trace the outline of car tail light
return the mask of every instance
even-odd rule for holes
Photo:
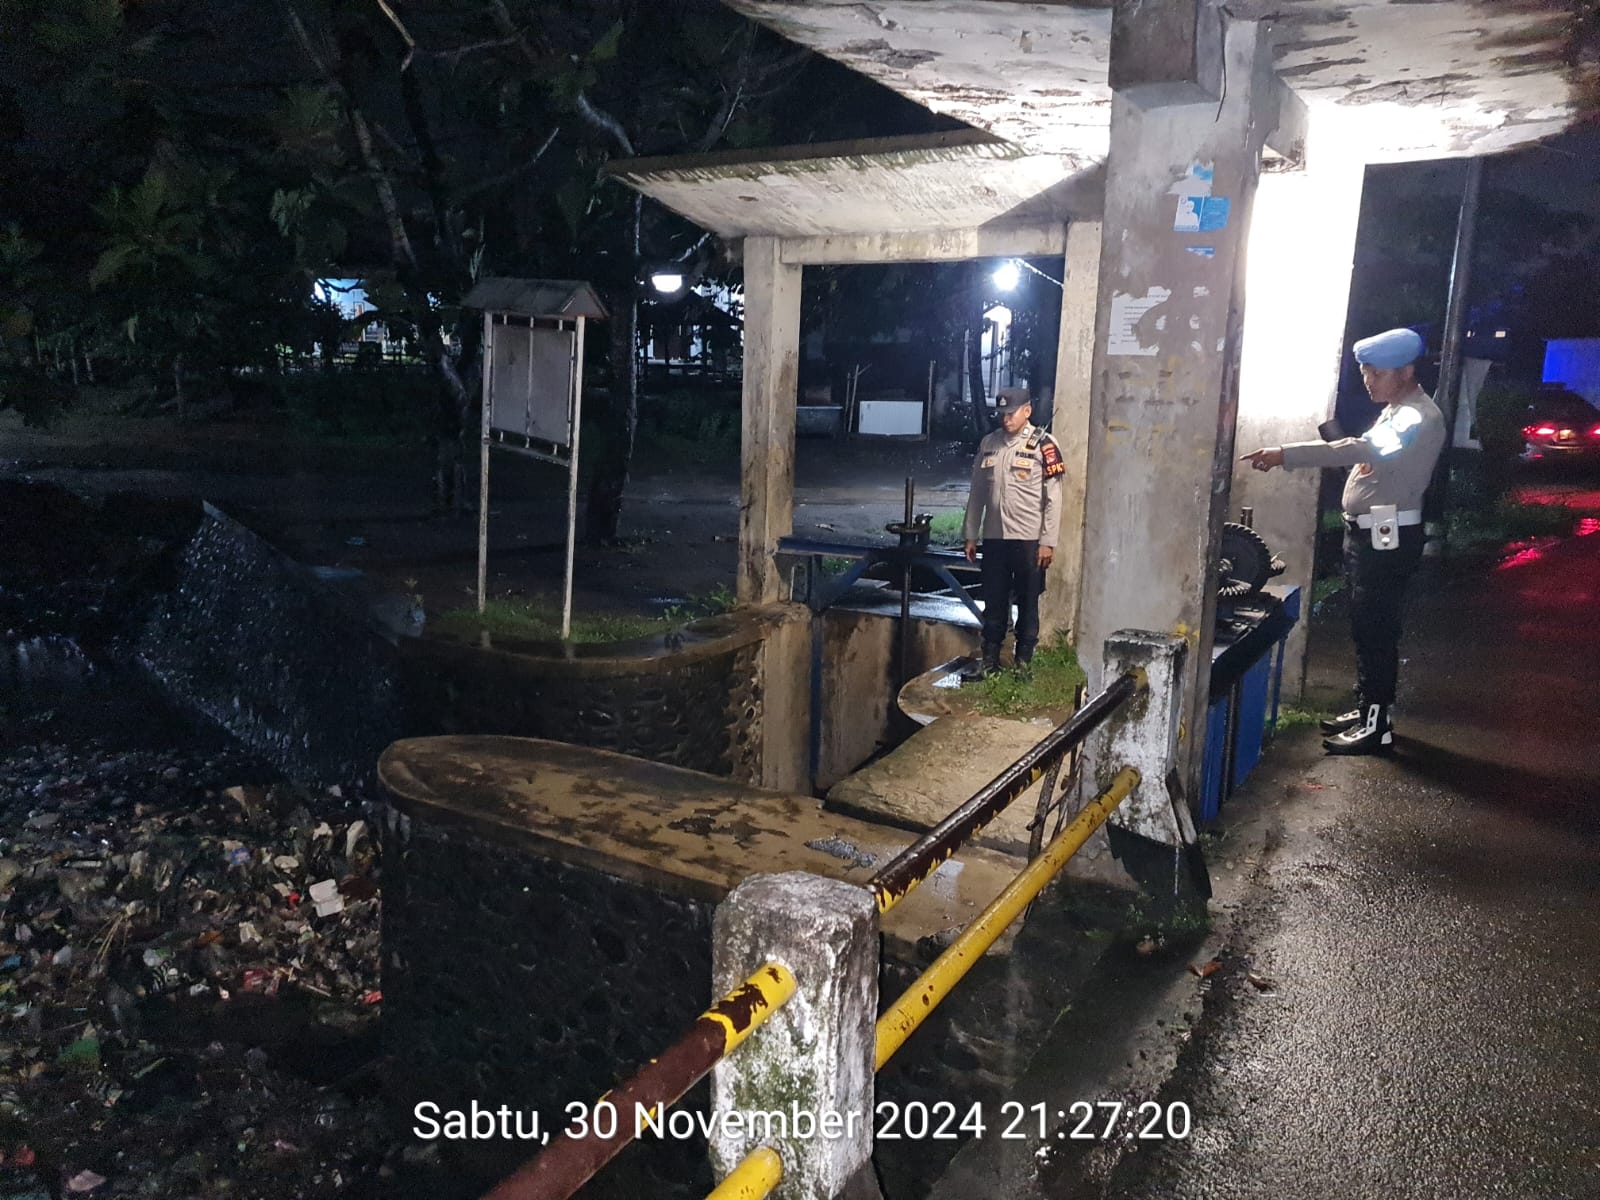
[[[1600,424],[1598,424],[1589,430],[1587,436],[1592,439],[1600,439]]]
[[[1535,426],[1526,426],[1523,431],[1526,436],[1537,436],[1546,437],[1553,436],[1556,432],[1556,428],[1549,424],[1542,424]]]

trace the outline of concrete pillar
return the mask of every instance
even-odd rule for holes
[[[842,1194],[859,1195],[871,1179],[878,986],[878,912],[871,893],[856,885],[795,872],[749,877],[719,905],[713,922],[713,993],[724,994],[769,960],[785,965],[797,978],[797,992],[760,1030],[713,1070],[711,1161],[720,1180],[752,1150],[769,1144],[783,1160],[783,1181],[774,1194],[784,1200],[830,1200]],[[787,1139],[766,1138],[769,1122],[748,1120],[754,1113],[782,1113],[789,1123]],[[837,1127],[795,1128],[796,1112],[837,1123]]]
[[[1104,677],[1108,682],[1133,669],[1145,673],[1147,687],[1112,714],[1090,744],[1089,759],[1095,795],[1104,790],[1121,767],[1132,766],[1140,772],[1141,783],[1109,818],[1110,823],[1165,845],[1185,845],[1195,841],[1195,830],[1187,803],[1174,803],[1166,783],[1177,762],[1187,643],[1180,637],[1122,629],[1107,640],[1104,651]]]
[[[1228,19],[1220,8],[1172,2],[1158,6],[1117,5],[1113,37],[1113,99],[1088,446],[1083,587],[1076,644],[1093,686],[1098,686],[1103,643],[1118,629],[1134,627],[1179,637],[1188,645],[1178,758],[1186,795],[1198,789],[1215,599],[1216,549],[1231,482],[1242,308],[1242,255],[1263,141],[1277,120],[1268,44],[1256,23]],[[1166,21],[1185,8],[1202,35],[1191,48],[1196,58],[1217,57],[1216,69],[1196,72],[1197,79],[1221,78],[1220,94],[1205,95],[1206,85],[1153,82],[1126,59],[1148,53],[1158,69],[1168,53],[1158,31],[1137,23],[1156,8]],[[1221,29],[1220,47],[1206,40]]]
[[[762,788],[805,795],[812,791],[811,766],[811,673],[814,631],[810,610],[801,604],[786,603],[769,606],[764,615],[770,619],[770,630],[761,647],[758,671],[761,699],[759,773],[755,782]]]
[[[772,556],[778,539],[792,532],[795,440],[802,268],[782,262],[780,240],[772,237],[746,237],[744,244],[744,340],[743,361],[740,518],[737,598],[742,605],[768,604],[782,597],[782,584]]]
[[[1064,280],[1051,431],[1061,447],[1067,467],[1062,486],[1059,544],[1040,603],[1041,640],[1069,633],[1076,627],[1083,574],[1083,531],[1091,388],[1093,373],[1095,319],[1102,226],[1098,221],[1077,221],[1067,225]]]
[[[1334,414],[1365,164],[1327,151],[1330,115],[1316,117],[1311,129],[1306,169],[1261,177],[1249,236],[1247,288],[1251,303],[1245,319],[1236,442],[1239,451],[1317,438],[1316,427]],[[1258,472],[1236,462],[1231,504],[1234,520],[1242,507],[1254,508],[1254,524],[1272,550],[1283,558],[1287,571],[1277,582],[1302,587],[1302,620],[1290,634],[1285,661],[1282,698],[1293,703],[1303,692],[1317,527],[1317,497],[1321,472],[1313,470]]]

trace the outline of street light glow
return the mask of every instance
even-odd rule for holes
[[[651,282],[656,291],[663,294],[674,294],[684,287],[684,277],[681,273],[669,272],[659,272],[651,275]]]
[[[1008,292],[1015,289],[1019,285],[1021,273],[1020,269],[1014,260],[1008,260],[1000,265],[993,273],[992,280],[995,287],[1002,291]]]

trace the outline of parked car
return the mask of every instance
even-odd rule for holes
[[[1563,388],[1551,388],[1539,394],[1528,408],[1527,421],[1522,430],[1525,446],[1521,457],[1524,462],[1587,461],[1600,462],[1600,411],[1577,394]]]

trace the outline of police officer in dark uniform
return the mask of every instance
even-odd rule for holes
[[[1047,431],[1031,424],[1032,406],[1026,388],[1002,388],[995,402],[1002,426],[981,440],[976,456],[963,524],[966,560],[976,561],[982,536],[982,593],[983,597],[982,660],[962,675],[972,681],[1000,669],[1000,651],[1009,623],[1013,598],[1017,606],[1015,662],[1024,671],[1032,660],[1039,633],[1038,601],[1043,585],[1043,573],[1053,559],[1059,530],[1061,478],[1066,468],[1058,445]]]
[[[1351,588],[1351,621],[1357,661],[1356,708],[1323,723],[1326,751],[1335,754],[1370,754],[1385,751],[1393,742],[1391,711],[1396,692],[1403,597],[1407,582],[1418,566],[1423,550],[1422,501],[1447,435],[1441,412],[1415,379],[1415,363],[1425,349],[1421,337],[1409,329],[1394,329],[1357,342],[1353,350],[1370,398],[1383,409],[1374,425],[1360,437],[1328,442],[1305,442],[1257,450],[1245,456],[1257,470],[1351,465],[1342,496],[1345,568]]]

